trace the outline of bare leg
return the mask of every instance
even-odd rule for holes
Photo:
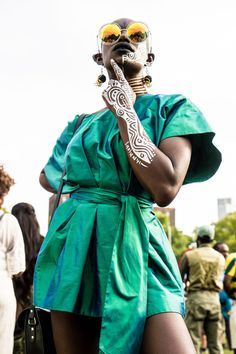
[[[99,341],[101,322],[101,318],[82,316],[71,313],[56,311],[52,311],[51,314],[53,333],[57,354],[98,354]]]
[[[205,349],[206,351],[207,345],[207,339],[205,334],[202,334],[201,341],[201,349]]]
[[[155,315],[147,319],[144,333],[141,354],[196,354],[192,341],[186,326],[183,319],[180,314],[176,313],[163,313],[161,314]]]

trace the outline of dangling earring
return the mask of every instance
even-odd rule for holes
[[[103,73],[103,68],[102,66],[101,73],[98,77],[95,84],[99,87],[106,81],[106,77]]]
[[[145,63],[146,74],[143,78],[143,82],[147,87],[151,87],[152,83],[152,77],[149,75],[147,65],[148,67],[148,62],[146,65]]]

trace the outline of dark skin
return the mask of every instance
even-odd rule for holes
[[[155,147],[155,157],[151,164],[145,169],[142,165],[138,165],[128,156],[130,164],[136,176],[141,184],[151,195],[156,203],[160,206],[166,206],[171,203],[177,194],[182,184],[188,169],[191,157],[191,143],[189,139],[184,137],[172,137],[162,141],[158,147]],[[94,60],[100,65],[104,64],[110,79],[118,80],[111,62],[113,58],[115,62],[122,67],[122,51],[113,50],[116,44],[103,46],[103,52],[94,56]],[[135,62],[125,63],[123,70],[127,79],[140,76],[143,66],[139,63]],[[117,119],[121,137],[124,143],[128,141],[127,127],[126,122],[120,118],[114,111],[114,107],[105,101],[108,109],[112,110]],[[42,186],[51,192],[54,192],[47,181],[44,174],[40,174],[40,182]],[[127,19],[121,19],[113,22],[118,23],[123,28],[134,21]],[[118,42],[130,42],[124,30]],[[147,61],[151,63],[154,59],[154,55],[147,52]],[[134,50],[138,48],[138,44],[131,44]],[[138,120],[140,126],[141,124]]]
[[[143,188],[148,191],[158,205],[165,206],[169,204],[176,196],[182,184],[188,169],[191,157],[191,143],[189,139],[184,137],[174,137],[163,140],[158,147],[153,145],[149,138],[145,136],[146,142],[152,151],[154,158],[145,166],[136,163],[127,152],[127,155],[130,165]],[[143,339],[142,348],[140,354],[194,354],[195,352],[193,345],[181,315],[177,313],[164,313],[147,318]],[[95,319],[67,313],[52,311],[52,321],[57,350],[58,354],[94,354],[98,353],[99,334],[100,334],[101,319]],[[128,80],[140,77],[145,63],[138,61],[130,61],[124,62],[122,56],[127,52],[120,50],[115,50],[116,43],[111,45],[103,45],[102,52],[92,56],[98,65],[104,65],[108,73],[110,79],[126,97],[127,101],[127,106],[136,124],[137,129],[143,131],[141,123],[133,108],[133,104],[136,96],[129,84]],[[124,144],[129,143],[132,150],[132,145],[130,141],[127,121],[117,114],[116,106],[116,102],[109,101],[103,92],[103,98],[107,108],[111,110],[117,120],[120,134]],[[125,29],[131,23],[136,21],[128,19],[120,19],[113,22],[119,24],[123,30],[118,43],[129,43],[132,52],[139,51],[140,44],[131,44]],[[49,184],[43,172],[40,174],[40,183],[47,190],[51,192],[55,192]],[[150,64],[154,61],[154,55],[148,52],[148,43],[146,43],[146,62]],[[109,85],[112,83],[108,83],[108,87],[105,91],[109,93]]]
[[[220,244],[216,244],[213,248],[223,255],[225,259],[226,259],[229,254],[229,248],[227,244],[223,243],[218,243]]]

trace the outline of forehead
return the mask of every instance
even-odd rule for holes
[[[127,28],[130,24],[135,22],[137,22],[133,20],[128,18],[122,18],[118,19],[112,22],[112,23],[116,23],[117,24],[123,29],[123,28]]]

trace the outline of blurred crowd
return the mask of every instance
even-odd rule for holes
[[[185,287],[186,295],[186,313],[185,320],[197,353],[207,352],[211,354],[224,354],[224,347],[228,347],[236,354],[236,253],[229,253],[229,248],[227,244],[219,242],[214,243],[214,228],[209,225],[204,225],[198,228],[196,246],[185,251],[179,263],[180,270]]]
[[[197,353],[207,352],[211,354],[224,353],[224,347],[230,348],[236,354],[236,252],[230,252],[228,244],[214,241],[214,228],[208,225],[198,227],[196,244],[192,244],[184,253],[179,262],[179,266],[185,288],[186,300],[186,313],[185,320]],[[31,204],[23,202],[14,205],[11,211],[4,209],[4,198],[8,193],[14,181],[5,170],[3,166],[0,166],[0,282],[1,286],[0,299],[0,346],[2,354],[24,354],[24,333],[17,323],[17,318],[22,311],[32,304],[33,290],[33,276],[36,259],[43,240],[34,208]]]
[[[22,310],[32,304],[33,288],[33,278],[35,262],[43,239],[35,212],[34,207],[28,203],[19,203],[13,206],[11,212],[7,211],[3,206],[4,198],[8,193],[12,185],[14,185],[14,181],[4,169],[3,166],[0,166],[0,282],[1,286],[0,299],[0,350],[2,354],[24,354],[24,335],[22,330],[17,326],[17,319]]]

